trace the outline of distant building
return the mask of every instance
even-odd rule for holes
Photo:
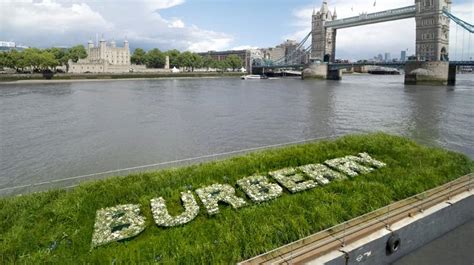
[[[285,56],[285,48],[283,47],[270,47],[272,48],[267,48],[261,49],[262,52],[264,56],[264,59],[268,60],[275,61]]]
[[[406,51],[404,50],[401,51],[400,60],[401,62],[405,62],[407,58],[406,57]]]
[[[28,47],[23,45],[18,45],[14,42],[6,41],[0,41],[0,51],[20,50],[21,50],[29,48]]]
[[[303,48],[298,46],[300,44],[293,40],[286,40],[285,42],[275,47],[260,49],[263,54],[264,59],[269,60],[275,62],[291,64],[306,64],[309,60],[309,54],[305,52]],[[285,59],[284,61],[280,61],[281,59]]]
[[[390,62],[391,60],[391,54],[387,52],[386,54],[385,52],[384,61],[386,62]]]
[[[98,47],[94,47],[93,41],[89,41],[86,49],[87,53],[87,58],[83,59],[79,59],[77,63],[69,61],[69,73],[121,73],[144,70],[146,67],[142,65],[131,65],[130,56],[129,44],[127,40],[124,41],[124,47],[117,47],[115,41],[113,41],[109,44],[103,39],[101,39]]]

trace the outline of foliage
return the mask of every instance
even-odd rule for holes
[[[131,63],[139,65],[142,65],[146,63],[146,53],[143,49],[139,48],[138,48],[134,50],[134,52],[131,57]]]
[[[168,264],[229,264],[257,255],[397,201],[445,183],[472,171],[474,163],[463,155],[436,148],[424,147],[404,138],[380,134],[345,136],[337,140],[316,142],[258,152],[238,157],[179,168],[138,174],[85,183],[73,189],[52,191],[0,199],[0,251],[4,264],[124,264],[151,263],[158,262]],[[185,226],[162,228],[154,225],[150,199],[164,197],[170,216],[176,216],[184,211],[180,201],[181,193],[218,183],[232,185],[236,190],[236,195],[248,201],[244,191],[234,185],[239,179],[256,174],[261,174],[289,167],[295,167],[353,154],[366,152],[376,159],[385,162],[387,166],[366,174],[296,193],[291,196],[285,188],[279,199],[243,207],[237,211],[227,205],[219,205],[220,215],[209,217],[200,201],[199,215]],[[92,236],[97,210],[121,204],[139,204],[141,212],[147,221],[145,231],[132,240],[114,243],[91,250]]]
[[[169,56],[170,62],[170,66],[171,68],[175,67],[179,67],[179,59],[180,51],[174,49],[166,52],[166,55]]]
[[[226,62],[229,67],[233,69],[234,72],[235,70],[236,69],[242,67],[242,62],[241,58],[236,55],[232,54],[233,55],[229,55],[226,59]]]
[[[78,45],[73,47],[68,50],[68,59],[70,59],[74,62],[76,62],[80,59],[83,59],[87,57],[87,52],[84,47],[83,45]]]
[[[146,66],[150,68],[163,68],[165,64],[165,55],[158,49],[156,48],[151,50],[146,53],[146,57],[145,62],[146,60]]]
[[[34,48],[29,48],[22,51],[11,50],[2,54],[0,63],[0,67],[6,67],[14,69],[21,72],[25,71],[27,68],[34,72],[43,71],[49,69],[54,69],[58,66],[63,65],[67,65],[69,59],[76,61],[87,57],[87,53],[83,45],[78,45],[69,49],[57,48],[42,49]]]

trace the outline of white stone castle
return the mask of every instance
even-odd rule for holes
[[[127,40],[124,41],[124,47],[117,47],[115,41],[113,41],[109,44],[102,38],[99,43],[98,47],[94,47],[93,41],[89,40],[87,48],[87,58],[83,59],[79,59],[77,63],[69,61],[69,73],[124,73],[144,70],[147,68],[142,65],[132,65],[130,59],[131,55],[130,54],[129,44]]]

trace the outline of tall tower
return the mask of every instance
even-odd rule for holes
[[[448,61],[449,41],[449,18],[442,14],[444,8],[450,10],[451,0],[415,0],[416,8],[416,14],[415,18],[416,22],[416,56],[419,61]]]
[[[327,1],[323,1],[320,11],[317,12],[313,11],[312,22],[312,44],[311,59],[329,62],[333,62],[335,58],[336,30],[330,28],[326,28],[326,22],[334,20],[338,17],[335,13],[333,14],[328,10]]]

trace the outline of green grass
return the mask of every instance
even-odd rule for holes
[[[425,147],[403,138],[379,133],[375,134],[348,136],[332,141],[323,141],[264,151],[221,161],[210,162],[192,166],[87,183],[69,191],[59,190],[0,200],[0,263],[6,264],[15,263],[23,264],[56,263],[60,264],[79,263],[105,264],[152,263],[157,261],[165,263],[230,263],[249,258],[386,205],[448,182],[472,171],[474,163],[463,155],[439,149]],[[176,214],[182,210],[179,198],[181,192],[192,186],[192,190],[215,183],[228,183],[235,187],[236,180],[257,173],[262,173],[281,168],[322,162],[328,159],[363,152],[367,152],[373,157],[388,164],[386,168],[378,169],[371,173],[291,195],[287,191],[279,198],[259,205],[249,202],[249,206],[236,210],[226,205],[220,205],[220,214],[209,217],[201,204],[201,211],[196,219],[184,226],[165,229],[154,225],[149,203],[150,199],[161,196],[165,198],[170,212]],[[130,203],[140,204],[142,213],[147,218],[147,229],[135,238],[124,242],[114,243],[91,250],[91,240],[96,211],[101,208]],[[245,197],[242,191],[238,190],[238,195]]]

